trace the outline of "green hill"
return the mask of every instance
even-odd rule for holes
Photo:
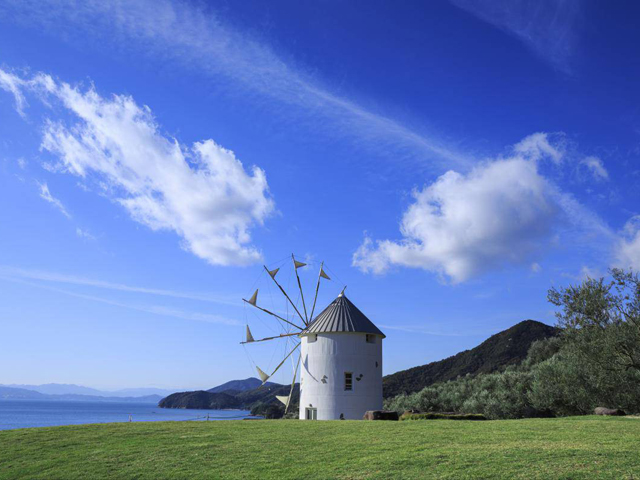
[[[192,392],[180,392],[172,394],[166,397],[159,402],[158,406],[162,408],[197,409],[229,409],[242,408],[241,404],[235,396],[227,393],[213,393],[205,391],[194,391]]]
[[[255,415],[263,415],[269,418],[280,418],[284,412],[284,405],[276,399],[276,395],[281,396],[289,396],[291,385],[282,385],[268,382],[264,385],[247,391],[227,390],[217,393],[209,391],[181,392],[170,395],[159,402],[159,407],[164,408],[199,409],[239,409],[250,410]],[[292,397],[292,408],[297,406],[299,399],[299,384],[296,383]]]
[[[262,382],[259,378],[251,377],[243,380],[233,380],[208,390],[206,391],[213,393],[218,393],[225,392],[225,393],[234,392],[231,394],[236,394],[242,392],[253,390],[261,386],[262,386]],[[266,382],[265,386],[279,385],[272,382]]]
[[[544,339],[557,334],[558,329],[534,320],[525,320],[506,330],[492,336],[475,348],[461,352],[449,358],[388,375],[383,378],[383,389],[385,398],[393,397],[401,393],[410,393],[418,391],[434,383],[451,380],[469,374],[489,373],[501,370],[507,366],[520,363],[525,359],[530,346],[534,341]]]

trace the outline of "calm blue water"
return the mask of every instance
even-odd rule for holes
[[[35,427],[98,423],[128,422],[130,415],[133,422],[163,421],[186,421],[192,419],[203,422],[208,414],[212,420],[221,420],[240,419],[248,417],[251,412],[238,410],[198,410],[160,409],[156,404],[101,402],[39,401],[35,400],[0,400],[0,430]]]

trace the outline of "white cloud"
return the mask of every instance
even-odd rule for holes
[[[580,17],[580,2],[573,0],[539,0],[535,1],[521,0],[450,0],[454,5],[472,14],[482,20],[514,36],[525,44],[531,51],[561,70],[569,73],[571,69],[569,61],[577,42],[576,28]]]
[[[379,152],[381,148],[393,149],[394,158],[410,156],[431,161],[439,165],[466,164],[467,160],[455,147],[439,139],[437,135],[415,131],[392,119],[367,109],[350,99],[335,94],[318,80],[290,61],[286,61],[265,43],[229,26],[210,8],[200,8],[192,2],[164,0],[133,0],[126,2],[55,0],[7,0],[0,5],[0,15],[50,30],[64,38],[84,42],[93,41],[102,46],[115,44],[129,51],[137,47],[148,54],[198,70],[229,89],[239,89],[259,99],[277,101],[278,107],[269,109],[276,114],[284,106],[295,107],[286,109],[284,115],[288,121],[301,113],[307,121],[314,121],[314,132],[325,130],[336,136],[347,136],[362,146]]]
[[[640,215],[635,215],[626,224],[620,237],[616,245],[616,266],[623,268],[631,268],[637,272],[640,271]]]
[[[96,237],[89,232],[88,230],[77,227],[76,230],[76,235],[81,238],[84,238],[88,240],[96,240]]]
[[[47,183],[41,183],[43,184],[38,183],[40,190],[40,197],[53,205],[65,216],[70,219],[71,216],[66,209],[60,200],[52,196],[48,187]]]
[[[461,282],[489,270],[512,264],[521,264],[531,260],[559,234],[568,234],[576,244],[586,241],[595,249],[603,239],[608,247],[617,237],[601,219],[579,203],[571,194],[565,193],[540,173],[539,168],[543,161],[561,162],[564,156],[563,137],[558,138],[559,143],[550,142],[548,134],[538,133],[525,138],[513,147],[513,156],[487,161],[465,174],[449,171],[413,194],[413,201],[403,216],[400,227],[402,239],[398,241],[383,240],[375,242],[367,236],[353,256],[353,265],[366,272],[381,274],[394,265],[424,269],[438,274],[454,283]],[[540,271],[539,263],[531,262],[531,270],[536,272]]]
[[[531,264],[531,271],[534,273],[539,273],[542,269],[542,268],[539,263],[535,262]]]
[[[269,194],[265,173],[255,165],[248,173],[232,151],[225,149],[210,139],[186,147],[161,133],[148,107],[137,105],[133,98],[121,95],[103,98],[93,89],[84,92],[65,83],[57,83],[49,76],[39,75],[24,84],[48,98],[56,99],[77,122],[69,126],[61,120],[47,121],[41,147],[58,158],[48,169],[75,175],[86,181],[94,181],[103,194],[123,206],[134,220],[154,230],[170,230],[179,235],[185,249],[215,265],[245,265],[261,260],[261,253],[250,244],[250,227],[263,222],[274,211],[274,204]]]
[[[17,112],[22,116],[24,116],[24,109],[26,105],[26,101],[21,89],[23,82],[20,78],[13,74],[7,72],[0,69],[0,89],[10,93],[13,95]]]
[[[449,277],[455,284],[489,269],[509,263],[521,263],[538,249],[540,241],[547,237],[558,217],[558,206],[554,199],[553,187],[538,173],[536,163],[519,157],[492,161],[478,166],[465,175],[450,170],[422,190],[414,191],[414,201],[405,213],[400,227],[403,238],[401,242],[380,241],[375,244],[368,237],[354,255],[353,264],[365,271],[382,273],[392,265],[423,268]]]
[[[589,156],[582,160],[581,163],[583,165],[587,168],[596,180],[609,180],[609,175],[607,170],[606,170],[602,161],[600,158],[593,156]]]
[[[24,170],[26,167],[27,163],[25,159],[23,158],[18,158],[17,163],[20,169]]]

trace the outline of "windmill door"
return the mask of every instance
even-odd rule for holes
[[[309,420],[317,420],[317,408],[306,408],[306,419]]]

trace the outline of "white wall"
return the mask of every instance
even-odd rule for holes
[[[317,420],[337,420],[342,413],[346,419],[361,419],[367,410],[382,410],[382,336],[376,336],[376,343],[367,343],[365,333],[323,333],[317,335],[317,340],[310,343],[307,335],[302,337],[301,351],[302,355],[301,380],[300,419],[305,419],[306,408],[310,406],[317,408]],[[344,391],[344,372],[353,372],[353,390]],[[357,380],[362,375],[361,380]]]

